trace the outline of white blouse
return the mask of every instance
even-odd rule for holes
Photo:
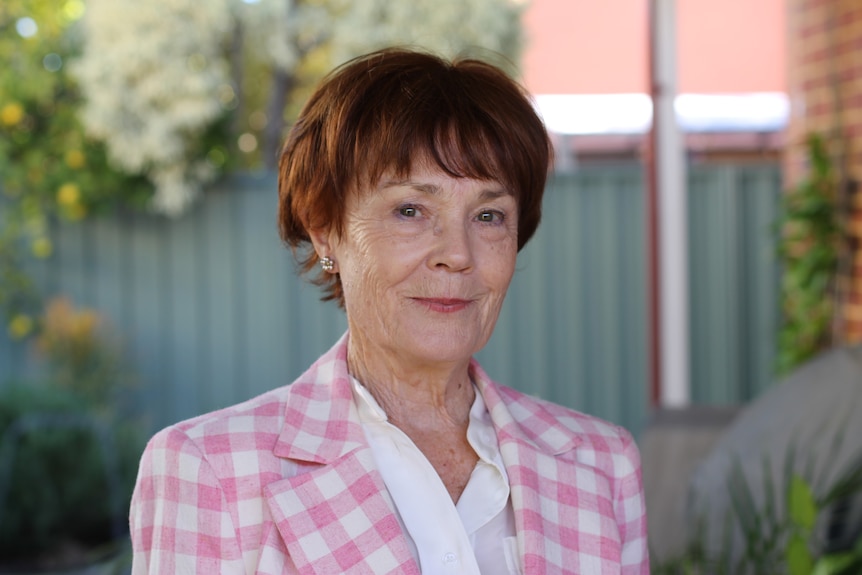
[[[431,464],[407,435],[390,423],[384,411],[364,386],[352,377],[354,399],[365,434],[386,487],[394,501],[399,521],[423,575],[491,575],[504,574],[517,575],[521,573],[512,506],[510,501],[508,477],[501,457],[493,425],[480,393],[476,389],[466,436],[479,459],[458,502],[454,504],[445,486]]]

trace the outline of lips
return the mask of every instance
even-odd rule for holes
[[[451,313],[463,310],[472,302],[472,300],[453,298],[414,298],[414,300],[426,306],[433,311],[445,313]]]

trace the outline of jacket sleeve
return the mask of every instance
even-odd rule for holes
[[[622,545],[621,564],[621,575],[648,575],[650,571],[647,535],[647,518],[641,471],[640,455],[637,446],[629,433],[623,430],[623,451],[620,458],[618,485],[615,503],[615,512]]]
[[[132,575],[207,574],[220,573],[244,573],[242,557],[236,531],[222,486],[212,468],[195,443],[183,431],[170,426],[153,437],[143,454],[130,509],[130,528],[133,550]]]

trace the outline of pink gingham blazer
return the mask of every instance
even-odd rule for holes
[[[167,427],[152,438],[143,456],[131,507],[131,534],[134,551],[133,574],[241,574],[420,574],[419,566],[413,558],[359,422],[347,369],[347,334],[295,382],[238,405]],[[523,575],[564,574],[648,574],[646,519],[637,449],[629,433],[606,422],[517,392],[492,382],[475,360],[470,371],[491,415],[510,482]]]

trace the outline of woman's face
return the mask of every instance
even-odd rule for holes
[[[383,352],[402,361],[419,362],[414,365],[464,362],[486,344],[493,330],[515,267],[517,251],[518,208],[516,198],[498,182],[451,177],[437,169],[417,164],[406,179],[384,175],[375,188],[348,195],[343,236],[328,235],[329,255],[335,260],[344,291],[345,305],[351,333],[351,346],[358,344],[364,353]]]

